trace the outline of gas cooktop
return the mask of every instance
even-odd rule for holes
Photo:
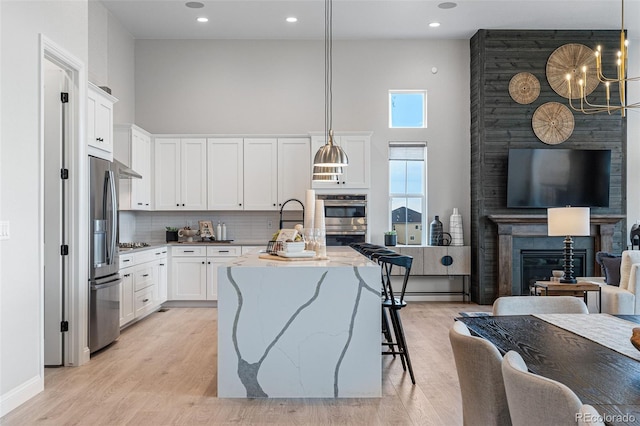
[[[119,248],[124,249],[142,248],[151,246],[149,245],[151,244],[144,242],[123,242],[119,243]]]

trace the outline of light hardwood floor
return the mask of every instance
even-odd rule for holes
[[[164,312],[158,312],[125,330],[117,342],[107,349],[93,356],[90,362],[83,367],[45,369],[45,391],[0,419],[2,425],[125,425],[270,424],[287,425],[318,424],[362,425],[462,425],[460,390],[447,333],[459,311],[489,311],[491,307],[460,303],[410,302],[402,315],[417,384],[413,387],[407,373],[403,372],[399,358],[383,357],[383,398],[368,399],[217,399],[217,310],[201,308],[172,308]]]

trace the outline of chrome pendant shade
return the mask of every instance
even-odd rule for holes
[[[327,140],[325,144],[317,151],[314,157],[313,181],[337,181],[339,175],[343,175],[343,167],[348,166],[348,157],[341,147],[333,143],[332,116],[332,0],[325,0],[325,136]]]
[[[327,143],[320,148],[316,153],[314,159],[314,175],[315,173],[315,167],[322,167],[326,168],[330,167],[335,168],[340,168],[348,165],[348,157],[342,148],[333,144],[333,136],[332,131],[330,131]],[[342,174],[341,170],[339,174]]]

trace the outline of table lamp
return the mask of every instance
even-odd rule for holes
[[[549,208],[547,220],[548,224],[548,236],[565,236],[564,245],[564,277],[560,279],[560,283],[576,283],[577,281],[573,276],[573,243],[572,236],[590,236],[590,209],[587,207],[567,207],[558,208]]]

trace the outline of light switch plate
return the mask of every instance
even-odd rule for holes
[[[0,240],[9,240],[10,238],[10,222],[8,221],[0,221]]]

